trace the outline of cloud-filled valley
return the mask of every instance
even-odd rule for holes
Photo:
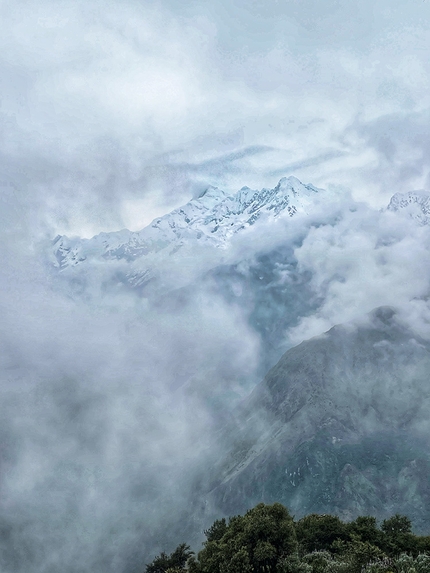
[[[285,350],[342,322],[365,320],[366,313],[384,304],[395,308],[399,319],[420,339],[429,339],[427,294],[430,227],[415,217],[418,207],[407,201],[397,210],[377,210],[338,194],[316,189],[304,204],[300,193],[310,193],[296,178],[278,187],[283,199],[279,213],[272,209],[277,194],[248,191],[243,197],[253,197],[243,215],[223,211],[226,219],[249,221],[225,242],[199,246],[198,239],[177,232],[154,253],[139,252],[141,270],[147,258],[155,269],[152,281],[134,286],[123,278],[131,265],[121,248],[106,258],[102,251],[72,260],[72,266],[60,268],[52,254],[59,243],[45,242],[37,257],[15,232],[5,236],[16,248],[3,256],[2,271],[4,276],[2,422],[3,463],[2,502],[4,566],[18,571],[32,565],[35,571],[48,571],[66,563],[70,570],[131,570],[164,544],[178,540],[183,527],[196,539],[218,508],[203,467],[223,459],[231,447],[218,433],[240,414],[240,404]],[[214,196],[227,197],[221,190],[210,191],[207,221],[218,204]],[[255,221],[248,211],[269,209]],[[255,427],[265,436],[265,417]],[[233,224],[223,227],[218,217],[219,233]],[[154,232],[164,234],[162,224]],[[427,402],[418,399],[425,412]],[[186,522],[178,529],[178,519]]]

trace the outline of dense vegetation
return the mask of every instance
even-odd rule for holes
[[[417,536],[411,532],[411,522],[406,516],[396,515],[383,521],[379,528],[375,517],[364,516],[347,523],[332,515],[309,515],[296,522],[284,506],[278,503],[267,505],[261,503],[241,516],[218,520],[205,532],[206,540],[197,557],[187,544],[182,544],[171,554],[162,553],[146,566],[146,573],[258,573],[430,573],[430,536]]]

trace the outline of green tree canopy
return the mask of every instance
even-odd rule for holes
[[[329,550],[335,540],[346,540],[348,536],[346,525],[336,516],[328,515],[311,514],[299,520],[296,524],[296,530],[297,538],[302,554],[314,551]]]
[[[360,541],[365,542],[369,542],[373,544],[378,544],[382,537],[382,533],[378,528],[376,518],[371,516],[359,516],[353,521],[347,524],[347,531],[350,536],[356,536]]]
[[[266,573],[275,572],[280,561],[298,550],[293,520],[286,508],[280,504],[266,505],[262,503],[249,511],[243,516],[232,517],[227,524],[220,521],[215,523],[213,527],[206,532],[207,538],[204,549],[198,554],[198,559],[192,563],[191,568],[202,573]]]
[[[393,535],[411,533],[412,527],[411,520],[407,516],[403,516],[399,514],[395,514],[394,516],[390,518],[383,521],[381,526],[381,530],[388,535]]]
[[[163,552],[150,563],[146,565],[146,573],[165,573],[169,570],[185,570],[185,567],[188,560],[194,553],[186,543],[181,544],[169,555]]]
[[[362,516],[346,524],[336,516],[311,514],[295,522],[285,507],[278,503],[271,505],[261,503],[243,515],[231,517],[228,521],[224,518],[217,520],[205,532],[206,540],[196,559],[188,544],[181,544],[169,555],[163,552],[146,566],[146,573],[430,573],[430,537],[419,536],[412,534],[410,518],[398,514],[384,521],[379,529],[375,517]]]
[[[227,523],[225,517],[220,520],[216,520],[211,527],[204,531],[207,541],[216,541],[220,540],[225,533],[227,529]]]

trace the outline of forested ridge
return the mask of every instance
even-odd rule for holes
[[[163,552],[146,566],[146,573],[363,573],[430,573],[430,536],[417,536],[412,531],[412,523],[407,516],[396,514],[378,524],[375,517],[361,516],[350,522],[344,522],[338,516],[311,514],[296,521],[285,506],[279,503],[268,505],[261,503],[243,515],[217,520],[205,532],[206,539],[201,550],[197,554],[185,543],[181,544],[170,554]]]

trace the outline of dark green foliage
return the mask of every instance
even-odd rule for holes
[[[222,538],[226,531],[227,527],[226,519],[222,518],[221,520],[216,520],[211,527],[204,531],[206,537],[208,542],[213,541],[217,541]]]
[[[344,540],[348,539],[347,527],[338,517],[330,515],[325,515],[311,514],[298,521],[296,525],[296,529],[297,539],[299,543],[300,550],[302,554],[308,553],[315,551],[329,550],[335,540]]]
[[[347,543],[342,556],[345,561],[349,563],[349,567],[348,571],[351,573],[361,573],[362,569],[369,563],[379,559],[383,559],[385,556],[384,552],[376,546],[367,541],[363,542],[356,539]]]
[[[419,553],[423,553],[428,552],[430,555],[430,536],[424,536],[422,537],[418,537],[417,540],[417,546]]]
[[[383,521],[381,525],[381,529],[384,534],[381,545],[388,556],[397,556],[402,553],[409,553],[415,556],[419,554],[420,548],[419,538],[411,533],[412,525],[408,517],[397,514],[392,517]]]
[[[383,534],[378,528],[376,518],[371,516],[360,516],[355,520],[347,524],[346,529],[349,536],[358,538],[361,542],[369,542],[378,546],[381,545]]]
[[[375,517],[362,516],[346,524],[336,516],[311,514],[295,522],[285,507],[278,503],[267,505],[262,503],[240,516],[217,520],[205,531],[206,539],[204,546],[196,558],[188,545],[182,544],[170,555],[162,553],[146,566],[146,573],[180,573],[187,569],[187,573],[430,573],[430,538],[413,535],[410,518],[398,514],[384,521],[379,529]]]
[[[250,510],[243,516],[237,516],[230,518],[228,525],[218,521],[214,529],[208,530],[208,539],[203,550],[199,553],[197,562],[193,563],[193,567],[202,573],[240,573],[257,572],[266,573],[275,572],[280,561],[287,556],[297,552],[297,543],[293,520],[287,509],[280,504],[276,503],[272,505],[260,504]]]
[[[381,526],[381,530],[388,535],[394,535],[411,533],[412,526],[411,521],[408,517],[397,514],[392,517],[383,521]]]
[[[169,570],[174,570],[178,571],[185,570],[185,566],[188,560],[194,553],[190,549],[189,545],[182,543],[169,555],[163,552],[150,563],[146,565],[146,573],[164,573]]]

